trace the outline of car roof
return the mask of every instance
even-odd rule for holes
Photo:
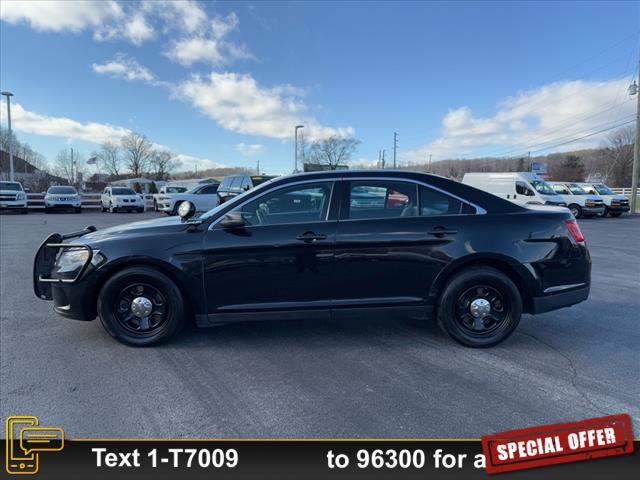
[[[269,181],[269,185],[283,185],[302,181],[340,179],[348,180],[358,178],[411,180],[419,182],[459,197],[477,205],[492,213],[509,213],[522,211],[523,208],[505,199],[463,183],[437,175],[408,170],[388,169],[370,170],[340,170],[300,173],[285,176],[277,177]]]

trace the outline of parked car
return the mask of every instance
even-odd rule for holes
[[[10,181],[0,181],[0,210],[13,210],[18,211],[23,214],[28,214],[27,201],[27,196],[20,182]]]
[[[181,186],[163,185],[156,194],[153,194],[153,201],[154,211],[159,211],[159,206],[160,202],[166,200],[173,194],[182,193],[187,191],[187,187]]]
[[[217,194],[219,183],[210,183],[198,186],[188,191],[181,193],[177,193],[163,196],[162,199],[159,198],[158,210],[166,213],[169,215],[177,215],[179,207],[183,202],[188,201],[192,203],[198,212],[203,212],[211,209],[218,205],[219,201]]]
[[[500,173],[466,173],[463,178],[463,183],[472,186],[501,197],[519,205],[532,205],[567,206],[566,202],[540,177],[534,173],[530,172],[502,172]]]
[[[575,218],[590,218],[597,215],[603,215],[605,211],[604,201],[598,196],[587,193],[578,183],[566,182],[548,182],[554,190],[568,206]]]
[[[51,186],[47,191],[44,197],[45,209],[45,213],[49,213],[54,210],[72,210],[77,213],[81,213],[81,199],[76,189],[72,186]]]
[[[230,199],[267,181],[275,177],[274,176],[256,175],[229,175],[224,177],[218,189],[218,195],[220,203],[223,203]]]
[[[119,211],[135,211],[140,213],[144,212],[144,200],[141,195],[136,193],[133,189],[127,187],[111,186],[107,186],[104,190],[101,196],[101,204],[103,212],[108,211],[112,213],[115,213]]]
[[[591,194],[598,195],[603,200],[605,207],[604,215],[608,214],[612,217],[618,217],[630,210],[629,200],[626,196],[619,194],[615,194],[609,187],[602,183],[580,183],[580,186],[586,191]]]
[[[77,233],[49,235],[37,252],[34,262],[34,288],[36,297],[53,301],[55,311],[65,317],[90,321],[98,315],[105,329],[119,341],[136,346],[152,345],[173,336],[189,321],[188,311],[200,327],[247,320],[312,319],[323,321],[392,311],[434,317],[445,332],[460,343],[473,347],[488,347],[503,341],[516,329],[522,313],[538,314],[585,301],[589,295],[591,262],[585,240],[575,219],[567,208],[521,206],[478,189],[442,177],[407,171],[351,171],[307,173],[274,179],[197,217],[193,205],[187,201],[179,207],[180,218],[148,220],[96,231],[93,226]],[[382,204],[353,204],[352,193],[381,190],[400,193],[410,199],[402,209]]]

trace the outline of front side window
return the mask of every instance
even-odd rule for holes
[[[546,182],[538,180],[531,180],[531,183],[538,192],[544,195],[556,195],[556,193]]]
[[[595,184],[594,186],[598,194],[603,195],[614,195],[614,192],[609,189],[610,188],[603,184]]]
[[[418,215],[417,185],[409,182],[373,181],[355,181],[350,183],[349,212],[348,219],[376,219]]]
[[[569,184],[568,186],[571,192],[575,195],[586,195],[588,194],[580,185],[573,183],[575,184]]]
[[[533,191],[528,187],[526,183],[521,181],[517,181],[516,184],[516,193],[521,195],[525,195],[532,196],[534,195]]]
[[[332,182],[319,182],[282,188],[270,193],[265,194],[234,211],[240,211],[247,226],[257,226],[300,223],[310,223],[326,220],[331,194]]]
[[[207,195],[216,193],[218,189],[218,185],[209,185],[207,186],[202,187],[195,193],[199,194],[203,194]]]

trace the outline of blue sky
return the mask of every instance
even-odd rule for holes
[[[52,160],[61,148],[73,146],[88,155],[103,140],[114,139],[127,130],[136,130],[181,156],[184,170],[219,165],[254,165],[259,160],[264,171],[283,174],[293,168],[293,126],[302,122],[309,141],[335,134],[356,136],[361,142],[355,163],[374,163],[381,148],[391,157],[394,130],[399,133],[398,159],[401,164],[446,158],[467,158],[486,154],[513,155],[601,145],[608,131],[562,146],[555,145],[632,121],[635,103],[625,92],[633,75],[637,75],[640,2],[539,3],[305,2],[294,3],[244,2],[116,3],[118,2],[3,2],[0,11],[0,87],[13,92],[13,127],[19,137]],[[2,123],[6,123],[6,106],[2,103]]]

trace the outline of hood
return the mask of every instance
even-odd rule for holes
[[[180,217],[167,217],[140,221],[106,228],[83,236],[77,239],[77,243],[90,243],[99,242],[117,237],[130,236],[137,236],[156,235],[160,233],[177,232],[188,228],[188,225],[184,223]]]

